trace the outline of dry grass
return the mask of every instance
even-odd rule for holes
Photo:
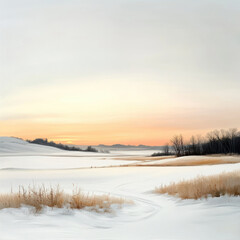
[[[124,157],[119,157],[113,159],[117,160],[121,160],[134,161],[151,161],[162,160],[171,158],[175,158],[177,156],[171,155],[167,156],[160,156],[154,157],[148,156],[150,157],[140,156]]]
[[[161,167],[180,166],[192,166],[209,165],[228,164],[240,163],[240,158],[238,157],[234,157],[226,159],[227,158],[222,158],[208,157],[210,158],[196,159],[190,159],[192,158],[181,160],[180,158],[176,160],[162,163],[157,163],[151,162],[144,164],[135,164],[135,166],[157,166]]]
[[[182,181],[178,183],[174,183],[167,185],[162,186],[155,189],[155,193],[163,194],[167,193],[170,195],[176,195],[183,199],[197,199],[205,197],[206,198],[210,196],[214,197],[218,197],[226,194],[234,196],[240,196],[240,171],[236,171],[234,172],[226,173],[222,173],[217,175],[201,177],[196,178],[192,180]]]
[[[125,203],[133,203],[122,198],[113,197],[109,195],[94,195],[84,194],[77,188],[73,190],[72,194],[67,194],[62,190],[58,187],[54,188],[53,187],[47,188],[44,186],[39,187],[31,186],[27,188],[20,186],[17,193],[0,194],[0,209],[7,208],[18,208],[24,205],[31,206],[35,208],[36,212],[41,211],[44,206],[52,207],[61,208],[65,207],[73,209],[81,209],[87,207],[97,211],[99,210],[103,210],[107,212],[111,210],[111,205],[116,204],[120,206]]]
[[[183,161],[174,161],[167,163],[161,165],[165,166],[191,166],[208,165],[226,164],[228,164],[239,163],[240,161],[239,159],[228,159],[208,158],[210,159],[206,159],[192,160],[191,159]]]

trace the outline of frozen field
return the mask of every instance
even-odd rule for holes
[[[179,180],[193,178],[199,175],[208,175],[240,169],[240,163],[232,164],[173,167],[119,167],[123,165],[136,162],[126,160],[126,155],[133,156],[143,156],[143,153],[133,153],[119,152],[108,154],[77,152],[68,152],[42,146],[33,146],[21,141],[7,138],[0,140],[0,192],[5,193],[16,189],[18,185],[41,184],[54,186],[58,184],[66,191],[72,192],[73,184],[78,186],[84,191],[92,193],[108,193],[114,196],[118,196],[135,201],[133,205],[127,205],[119,209],[115,207],[113,213],[98,213],[86,210],[46,209],[40,214],[33,214],[30,208],[25,206],[19,209],[6,209],[0,210],[0,240],[57,239],[78,239],[82,240],[91,239],[135,239],[148,240],[207,239],[237,240],[240,236],[240,197],[228,197],[228,196],[198,200],[181,200],[175,197],[153,194],[152,190],[157,186]]]

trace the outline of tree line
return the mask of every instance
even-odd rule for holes
[[[90,146],[86,147],[88,148],[84,150],[78,147],[70,146],[59,143],[56,143],[52,141],[48,141],[48,139],[37,138],[37,139],[30,141],[32,140],[26,140],[30,143],[38,144],[43,145],[49,146],[57,148],[64,150],[71,151],[81,151],[94,152],[98,152],[98,150]]]
[[[178,156],[196,155],[217,154],[240,154],[240,132],[235,128],[225,130],[223,129],[219,130],[215,130],[208,133],[204,139],[200,136],[192,136],[189,142],[185,143],[182,134],[174,136],[171,140],[173,152]],[[167,152],[169,155],[169,148]]]

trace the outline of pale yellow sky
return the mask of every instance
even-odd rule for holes
[[[27,138],[45,137],[60,142],[80,144],[112,144],[116,143],[160,145],[166,143],[175,134],[182,133],[186,138],[193,134],[204,134],[208,131],[217,128],[226,128],[239,127],[240,111],[239,78],[240,52],[239,41],[240,3],[234,0],[226,1],[207,0],[201,1],[186,0],[182,1],[149,0],[145,1],[128,0],[102,1],[90,0],[86,1],[62,0],[23,1],[9,0],[0,3],[0,43],[2,47],[0,57],[0,135]]]

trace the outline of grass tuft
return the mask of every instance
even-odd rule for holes
[[[213,197],[219,197],[222,195],[240,196],[240,171],[234,171],[236,172],[222,173],[217,175],[197,177],[197,178],[190,180],[181,181],[177,183],[172,183],[168,185],[163,185],[159,187],[155,188],[155,193],[164,194],[166,193],[170,195],[176,195],[183,199],[193,199],[206,198],[210,196]]]
[[[130,201],[128,201],[122,198],[113,197],[107,194],[103,195],[91,195],[82,193],[79,188],[75,188],[72,192],[72,194],[68,194],[61,190],[59,186],[47,188],[43,184],[41,187],[31,186],[27,188],[20,186],[17,193],[12,192],[8,194],[0,194],[0,209],[7,208],[19,208],[23,205],[31,206],[35,208],[36,212],[40,212],[44,206],[62,208],[66,207],[73,209],[81,209],[87,207],[89,207],[95,211],[102,210],[106,212],[112,211],[111,210],[112,203],[120,206],[125,203],[133,203]]]

